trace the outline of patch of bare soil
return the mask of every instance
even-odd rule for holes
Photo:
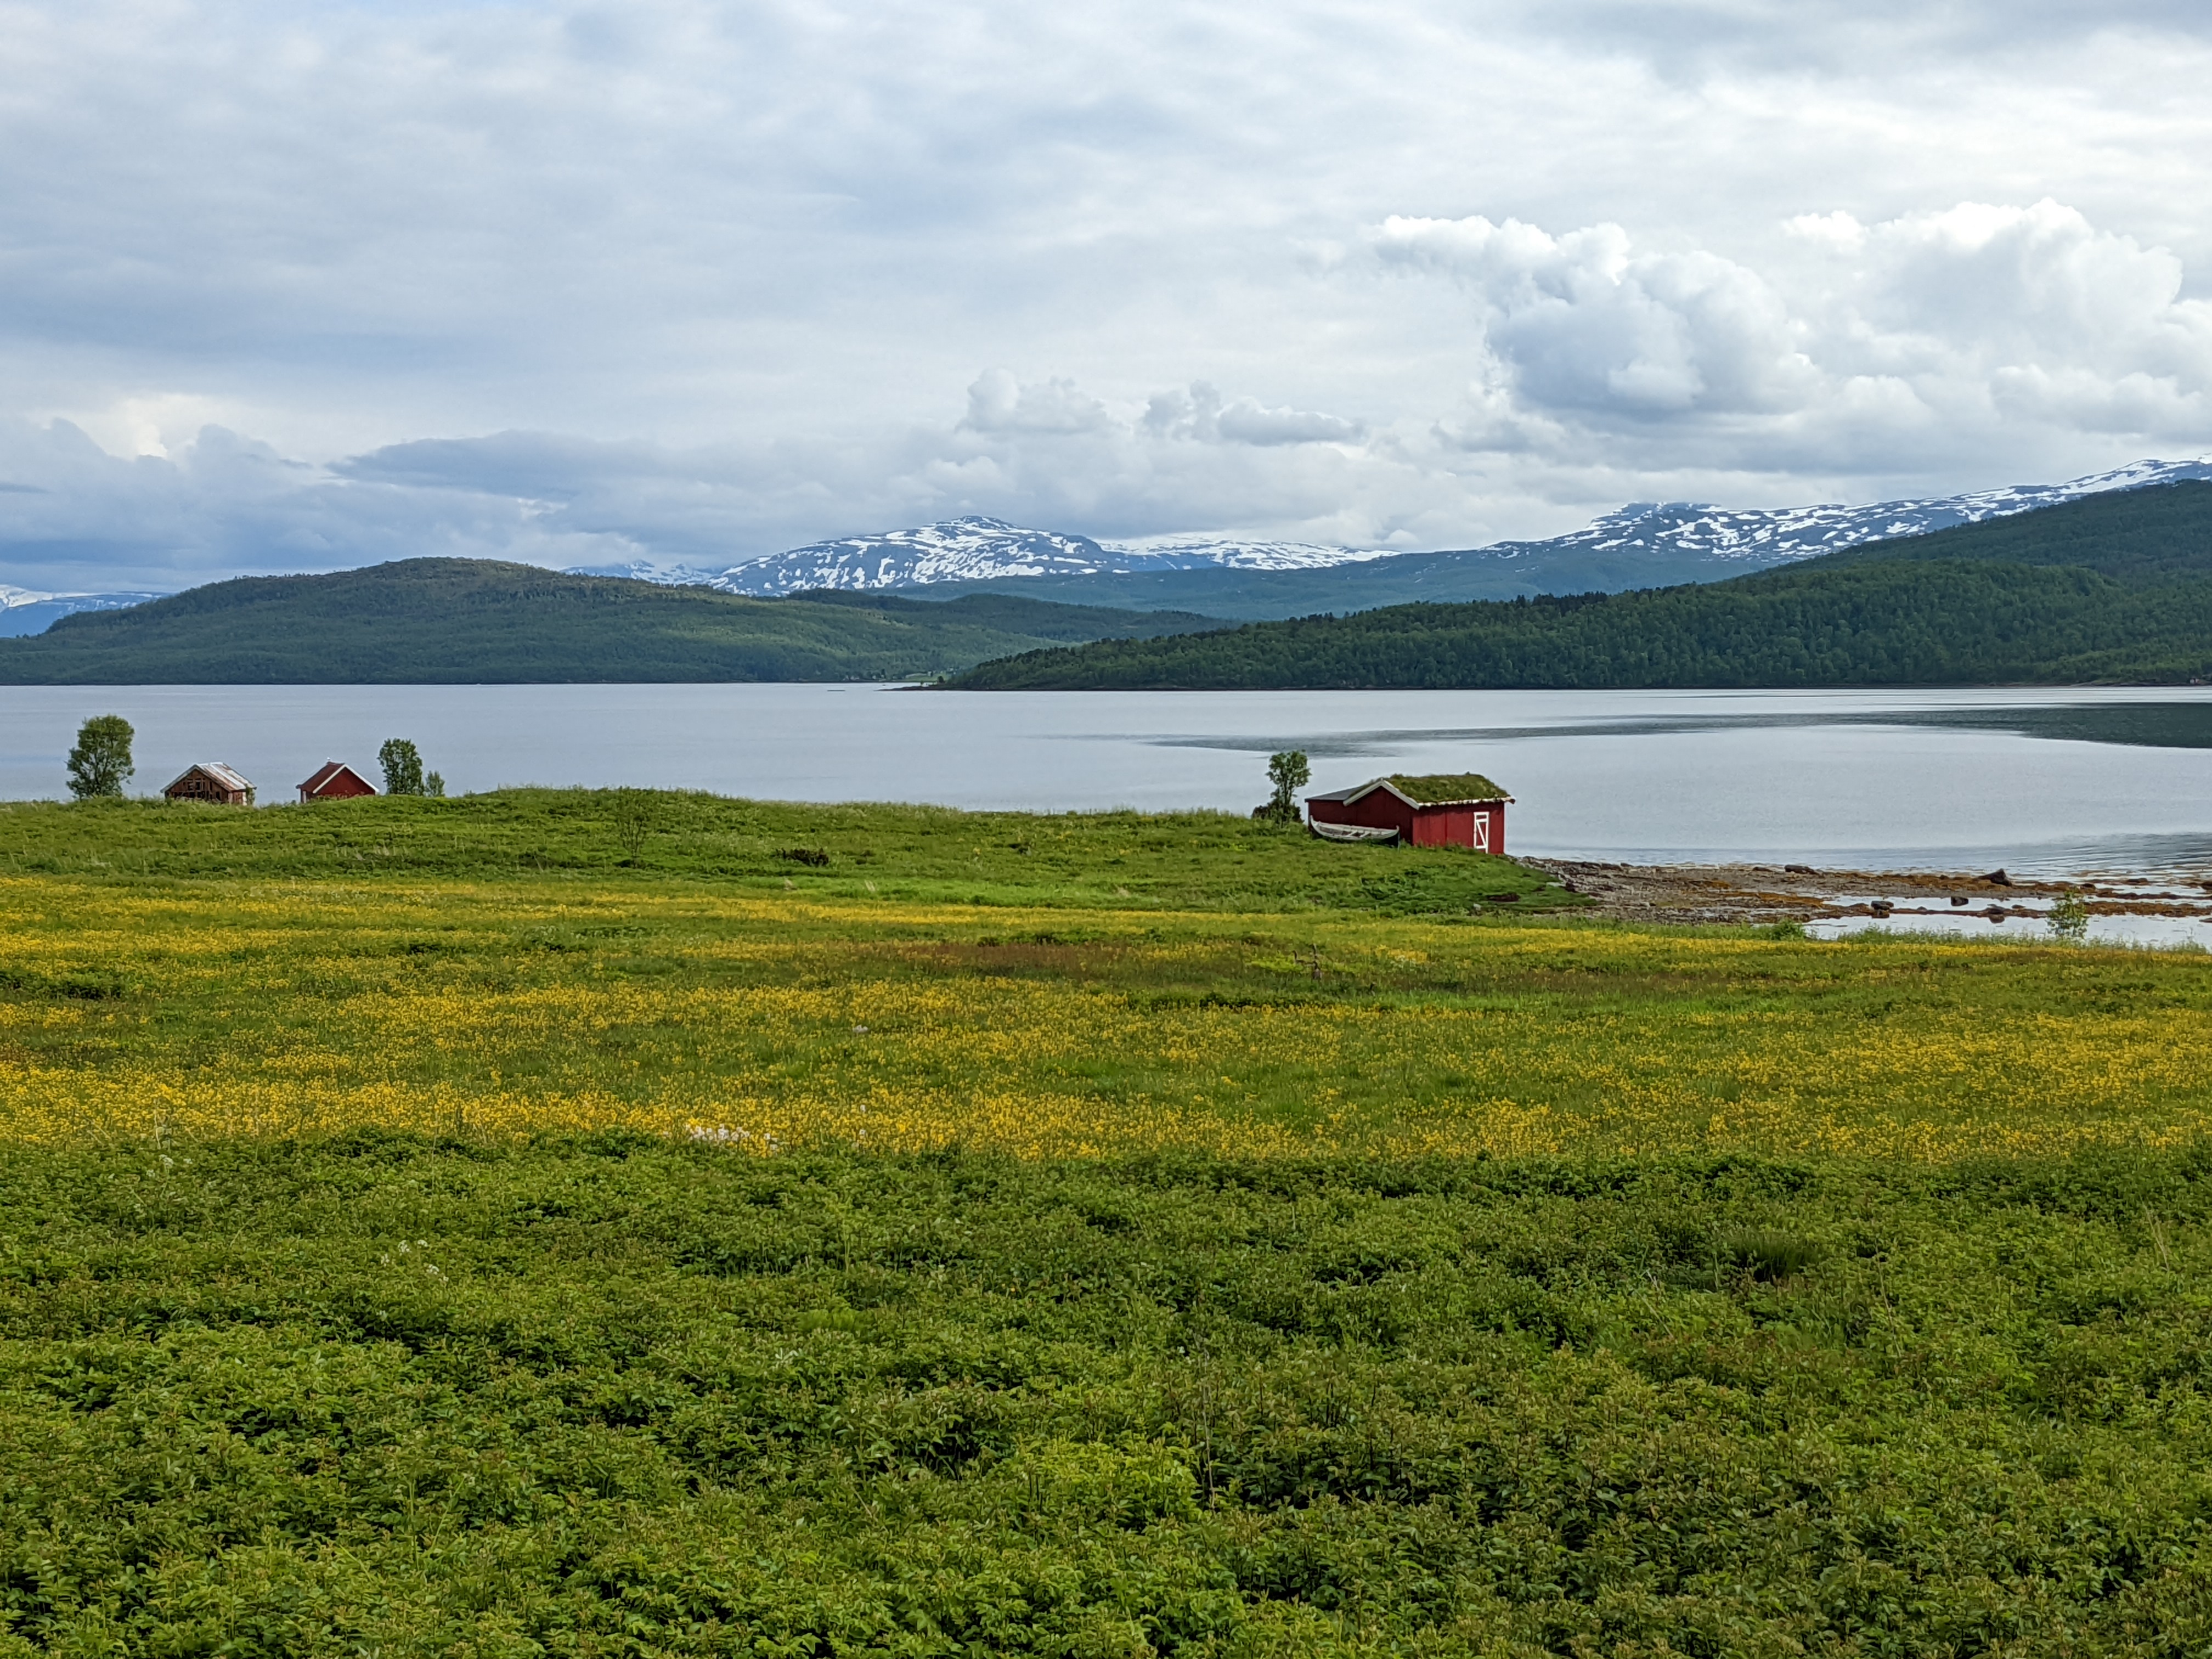
[[[1627,920],[1676,923],[1748,923],[1958,914],[2039,917],[2064,893],[2078,893],[2091,915],[2201,916],[2212,913],[2212,880],[2143,877],[2085,878],[2064,883],[2016,877],[2001,870],[1972,875],[1818,869],[1801,865],[1645,866],[1553,860],[1521,860],[1595,901],[1602,913]]]

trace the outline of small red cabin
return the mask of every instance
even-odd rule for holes
[[[374,787],[347,765],[335,762],[326,762],[311,778],[299,786],[301,801],[372,796],[378,793]]]
[[[220,763],[202,763],[193,765],[162,790],[165,797],[173,800],[197,800],[224,805],[254,805],[254,787],[234,769]]]
[[[1389,775],[1353,787],[1307,797],[1309,820],[1316,833],[1330,839],[1380,840],[1394,830],[1400,843],[1419,847],[1459,846],[1489,854],[1504,854],[1505,808],[1513,799],[1485,776],[1470,775]],[[1332,836],[1331,830],[1354,832]]]

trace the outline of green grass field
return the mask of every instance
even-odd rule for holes
[[[1462,915],[1493,893],[1555,907],[1577,902],[1522,866],[1474,854],[1322,844],[1299,829],[1215,813],[973,813],[894,804],[817,805],[742,801],[691,792],[521,789],[445,799],[398,798],[251,811],[142,801],[0,804],[0,875],[86,875],[106,880],[510,878],[547,877],[628,890],[702,881],[716,890],[1117,908],[1270,911],[1391,909]]]
[[[0,1654],[2178,1654],[2212,1643],[2211,965],[2203,955],[1620,927],[1508,860],[1330,846],[1246,819],[805,807],[609,791],[276,809],[0,807]]]

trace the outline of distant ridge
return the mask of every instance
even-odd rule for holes
[[[1188,535],[1109,541],[1018,526],[994,518],[970,515],[924,526],[821,542],[716,571],[685,566],[663,571],[644,562],[576,568],[568,574],[621,576],[763,597],[826,590],[893,590],[1007,579],[1079,578],[1201,569],[1281,570],[1312,568],[1391,557],[1388,552],[1273,540]]]
[[[1854,507],[1831,505],[1778,509],[1729,509],[1698,503],[1632,503],[1565,536],[1466,550],[1418,554],[1201,533],[1111,540],[1023,527],[983,515],[823,542],[718,569],[647,562],[579,568],[565,574],[764,599],[823,592],[896,594],[937,603],[984,592],[1083,608],[1155,613],[1165,632],[1188,626],[1188,617],[1249,620],[1357,611],[1402,604],[1626,590],[1708,582],[1848,550],[2175,482],[2212,480],[2212,456],[2179,461],[2148,460],[2055,484],[2030,484]],[[138,606],[162,597],[147,592],[41,592],[0,585],[0,636],[33,635],[68,616]]]
[[[577,571],[765,595],[822,589],[908,592],[933,599],[981,590],[1121,609],[1182,609],[1247,620],[1360,610],[1401,603],[1631,589],[1711,581],[1856,547],[2176,481],[2212,479],[2212,456],[2182,461],[2148,460],[2055,484],[2028,484],[1863,505],[1738,510],[1694,502],[1632,503],[1560,537],[1431,553],[1412,553],[1197,534],[1102,541],[978,517],[819,543],[717,570],[685,567],[664,571],[641,563]]]
[[[67,615],[39,636],[0,640],[0,684],[386,684],[902,680],[933,678],[992,657],[1113,635],[1133,637],[1222,625],[1211,618],[1071,607],[1016,596],[976,595],[933,605],[884,593],[764,599],[620,579],[581,577],[501,562],[424,558],[322,575],[237,579],[125,608]]]
[[[1733,510],[1696,503],[1632,503],[1579,531],[1540,542],[1504,543],[1480,551],[1506,559],[1579,548],[1606,553],[1626,549],[1703,555],[1743,568],[1811,558],[1873,542],[1918,536],[1957,526],[2051,507],[2087,496],[2187,480],[2212,480],[2212,456],[2178,462],[2149,460],[2055,484],[2013,485],[1940,497],[1904,499],[1860,507],[1826,504],[1797,508]]]
[[[1873,543],[1726,581],[1614,593],[1406,605],[1274,621],[1185,638],[1103,643],[985,664],[951,682],[975,690],[1180,690],[1744,687],[2203,682],[2212,678],[2212,482],[2189,480],[2136,490],[2095,493],[2036,512],[1955,526],[1920,537]]]

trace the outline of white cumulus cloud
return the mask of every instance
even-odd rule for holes
[[[1376,255],[1387,266],[1446,276],[1467,293],[1486,378],[1470,397],[1481,416],[1451,428],[1472,445],[1493,432],[1501,447],[1519,446],[1532,422],[1544,422],[1558,444],[1573,429],[1759,471],[1802,465],[1808,444],[1903,468],[1938,426],[1948,453],[2046,451],[2061,434],[2097,430],[2143,443],[2200,447],[2212,436],[2212,304],[2186,295],[2185,266],[2173,252],[2096,228],[2080,211],[2046,199],[2024,207],[1969,204],[1864,224],[1844,211],[1796,216],[1786,229],[1814,256],[1759,270],[1708,251],[1644,247],[1621,226],[1601,223],[1556,234],[1512,220],[1389,217],[1373,234]]]
[[[1817,376],[1800,347],[1801,327],[1769,283],[1750,270],[1708,252],[1667,252],[1640,250],[1618,225],[1600,224],[1556,235],[1510,219],[1497,225],[1480,216],[1455,221],[1392,216],[1381,228],[1376,245],[1385,261],[1443,271],[1465,283],[1477,297],[1486,344],[1511,368],[1517,389],[1537,406],[1639,418],[1665,418],[1681,414],[1776,411],[1802,406]]]
[[[1156,393],[1149,399],[1141,424],[1145,432],[1156,438],[1269,447],[1294,444],[1357,442],[1365,433],[1360,421],[1316,410],[1264,407],[1250,397],[1224,404],[1218,389],[1202,380],[1185,390],[1175,389]]]

